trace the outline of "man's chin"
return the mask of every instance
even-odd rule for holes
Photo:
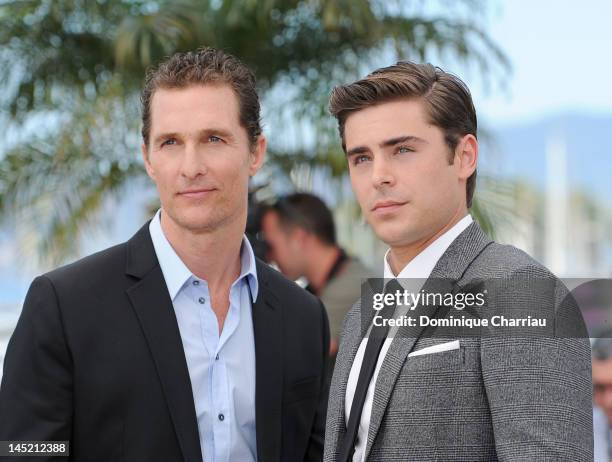
[[[173,220],[180,228],[187,230],[193,233],[206,233],[214,230],[219,226],[218,220],[213,219],[215,217],[205,216],[201,213],[178,213]]]
[[[408,240],[409,242],[411,233],[407,226],[402,226],[398,223],[384,222],[386,223],[376,223],[372,228],[377,238],[386,244],[392,247],[404,243]]]

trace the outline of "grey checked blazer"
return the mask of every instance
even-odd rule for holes
[[[385,357],[376,382],[366,452],[366,461],[572,461],[593,461],[591,357],[588,338],[560,338],[470,337],[460,338],[460,349],[418,356],[408,357],[409,352],[449,340],[420,336],[418,330],[405,335],[400,328]],[[551,273],[523,252],[513,247],[492,242],[476,223],[472,223],[450,246],[435,266],[430,278],[451,278],[460,284],[480,278],[507,278],[514,275],[548,277],[555,282],[555,297],[560,300],[568,291]],[[345,396],[350,369],[362,338],[360,304],[358,300],[345,319],[330,392],[326,430],[324,462],[337,462],[340,440],[346,431]],[[537,307],[540,293],[525,293],[525,287],[515,286],[507,289],[510,294]],[[579,312],[573,323],[584,326]]]

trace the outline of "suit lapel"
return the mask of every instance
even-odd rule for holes
[[[128,243],[128,260],[126,272],[139,279],[127,292],[150,349],[168,406],[179,444],[186,462],[202,462],[202,456],[192,389],[178,324],[164,278],[158,263],[150,236],[147,223]]]
[[[366,460],[369,455],[377,434],[397,379],[408,355],[423,332],[423,327],[418,326],[412,327],[407,326],[400,328],[391,343],[379,372],[375,387],[365,455]],[[444,292],[452,289],[453,282],[458,281],[464,273],[469,265],[492,241],[484,233],[477,223],[473,222],[455,239],[437,263],[423,287],[423,292]],[[435,316],[438,307],[432,307],[431,311],[424,313],[430,317]]]
[[[257,454],[260,461],[280,461],[281,453],[283,377],[282,337],[283,333],[282,312],[280,303],[268,285],[267,272],[272,270],[257,259],[257,270],[259,285],[259,294],[252,308],[255,345],[256,373],[256,392],[255,399]]]

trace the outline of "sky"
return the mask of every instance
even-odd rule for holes
[[[505,92],[495,88],[487,93],[477,75],[470,75],[465,79],[472,90],[477,110],[481,117],[491,123],[511,123],[531,121],[558,112],[612,113],[612,2],[608,0],[586,0],[580,1],[554,0],[493,0],[489,7],[487,29],[493,39],[509,57],[513,69]]]

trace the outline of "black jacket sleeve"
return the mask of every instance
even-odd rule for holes
[[[8,345],[4,361],[2,382],[0,388],[0,441],[12,440],[61,441],[71,440],[72,416],[72,360],[67,344],[56,292],[51,281],[45,275],[35,279],[29,288],[20,317]],[[54,460],[67,460],[63,457],[22,457],[15,457],[16,461],[34,460],[40,462]]]

